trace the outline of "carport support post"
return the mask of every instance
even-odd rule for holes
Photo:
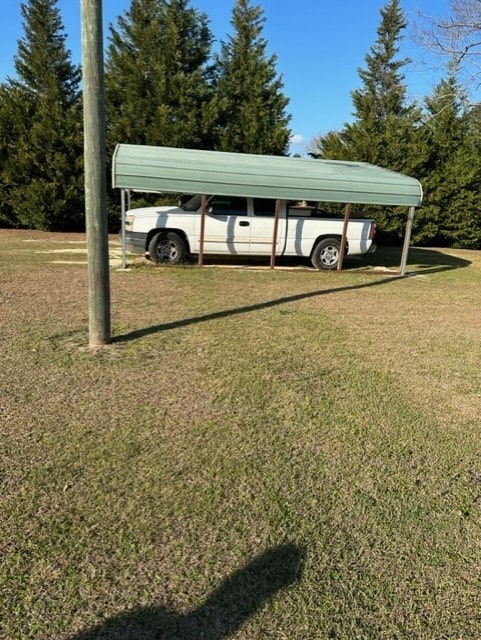
[[[415,207],[410,207],[409,211],[408,218],[404,240],[401,262],[400,269],[400,275],[405,277],[407,266],[407,261],[411,236],[412,232],[413,223],[415,212]]]
[[[347,230],[350,217],[351,213],[351,204],[347,204],[345,209],[345,213],[342,234],[340,250],[339,259],[337,267],[337,272],[342,270],[344,256],[346,248],[347,240]]]
[[[121,189],[121,234],[122,256],[122,268],[127,268],[126,251],[126,193],[125,189]]]
[[[278,231],[280,214],[281,210],[281,201],[277,198],[276,202],[274,222],[273,238],[272,243],[272,248],[270,265],[270,269],[275,269],[276,248]]]
[[[85,200],[88,260],[89,306],[89,346],[95,348],[110,344],[110,299],[106,183],[106,168],[103,54],[102,15],[102,0],[81,0],[84,127]]]
[[[203,193],[201,203],[201,223],[200,228],[199,249],[198,266],[201,267],[203,266],[204,238],[205,234],[205,221],[207,205],[207,196]]]

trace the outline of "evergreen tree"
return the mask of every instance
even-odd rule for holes
[[[369,162],[395,170],[402,171],[409,163],[409,144],[414,126],[419,114],[413,105],[406,105],[406,88],[401,70],[410,60],[397,58],[399,48],[398,44],[406,25],[403,14],[398,0],[390,0],[381,10],[381,21],[377,33],[377,40],[366,57],[366,68],[357,70],[363,85],[352,92],[354,122],[345,125],[342,131],[329,133],[317,140],[318,156]]]
[[[398,0],[390,0],[385,7],[381,9],[381,21],[377,32],[378,38],[366,58],[366,69],[359,69],[359,74],[364,86],[356,90],[352,94],[356,120],[353,124],[347,126],[346,136],[352,147],[357,158],[396,170],[403,170],[409,156],[405,138],[412,128],[414,112],[413,106],[406,106],[406,90],[401,70],[410,60],[397,60],[399,49],[398,43],[406,26],[403,14]]]
[[[426,182],[427,200],[428,208],[432,200],[438,208],[441,233],[442,237],[451,247],[481,249],[481,196],[479,188],[481,181],[481,113],[479,107],[467,111],[460,108],[459,104],[463,99],[463,93],[457,84],[452,88],[453,96],[457,96],[456,110],[457,119],[453,122],[453,128],[449,130],[448,123],[440,121],[435,127],[439,129],[437,138],[443,145],[443,136],[453,143],[440,148],[439,153],[444,155],[445,161],[439,163],[434,179],[432,174]]]
[[[398,59],[399,45],[406,24],[399,0],[389,0],[381,10],[381,20],[377,32],[377,39],[366,56],[366,68],[357,70],[363,85],[352,92],[354,122],[346,124],[340,132],[331,132],[314,140],[311,153],[316,157],[368,162],[393,170],[409,174],[414,172],[423,153],[422,143],[417,130],[420,113],[415,106],[406,103],[406,90],[402,69],[410,60]],[[384,208],[376,212],[376,218],[384,231],[401,236],[405,226],[405,211]]]
[[[10,192],[13,182],[10,173],[10,157],[15,151],[16,142],[19,138],[20,123],[27,121],[30,116],[27,102],[20,92],[4,83],[0,87],[0,223],[10,226],[17,226],[19,222],[12,208],[10,200]]]
[[[461,92],[454,74],[450,74],[447,78],[441,80],[435,88],[432,94],[425,99],[426,112],[421,130],[421,134],[425,143],[426,154],[418,176],[422,180],[424,191],[424,199],[423,206],[416,216],[414,240],[419,243],[441,245],[449,243],[449,227],[455,201],[459,199],[461,182],[465,182],[462,175],[463,158],[467,150],[464,146],[467,133],[467,122],[462,109]]]
[[[260,6],[251,6],[250,0],[236,0],[233,11],[232,23],[234,32],[227,42],[222,43],[221,52],[217,59],[217,73],[216,96],[214,102],[215,116],[217,120],[217,139],[216,148],[220,150],[263,154],[282,155],[286,154],[290,133],[288,125],[291,116],[286,113],[288,99],[282,94],[283,82],[276,72],[276,55],[268,56],[266,52],[267,42],[261,37],[264,23],[263,11]]]
[[[110,25],[110,40],[106,70],[106,96],[108,121],[107,136],[110,151],[118,142],[181,147],[204,148],[210,144],[205,114],[210,97],[207,62],[209,58],[212,38],[206,15],[189,6],[189,0],[132,0],[130,7],[118,20],[117,29]]]
[[[3,220],[10,224],[42,229],[51,229],[79,227],[83,219],[82,125],[79,86],[81,71],[70,63],[70,55],[66,47],[61,18],[55,0],[31,0],[21,4],[24,35],[19,41],[15,64],[17,76],[2,85],[0,95],[0,126],[1,134],[0,157],[2,176],[0,185],[3,204],[0,214]]]
[[[473,113],[468,113],[468,133],[462,149],[460,148],[456,157],[456,170],[454,174],[454,186],[452,198],[450,205],[442,219],[442,229],[443,237],[447,239],[447,244],[452,247],[471,249],[481,249],[481,195],[479,189],[481,182],[481,165],[480,161],[481,155],[480,123],[479,112],[475,118]],[[473,129],[472,125],[471,118],[477,121]]]

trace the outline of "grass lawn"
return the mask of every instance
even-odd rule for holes
[[[0,639],[5,640],[60,640],[383,639],[480,640],[481,632],[481,253],[472,251],[411,250],[408,278],[400,279],[365,268],[399,264],[399,253],[385,252],[349,263],[344,273],[321,273],[305,269],[275,271],[187,267],[157,268],[137,259],[129,271],[111,269],[113,344],[99,352],[88,350],[85,236],[0,230],[0,313],[2,365],[0,369],[0,552]]]

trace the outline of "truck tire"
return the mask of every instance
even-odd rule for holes
[[[187,254],[185,240],[175,232],[165,232],[154,235],[150,241],[148,247],[149,256],[152,261],[157,264],[178,264],[184,261]]]
[[[318,242],[313,251],[311,258],[311,262],[316,269],[323,270],[332,270],[337,269],[340,256],[340,247],[341,245],[339,240],[335,238],[324,238]]]

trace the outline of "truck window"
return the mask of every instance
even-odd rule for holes
[[[202,195],[198,194],[193,196],[186,202],[184,204],[182,207],[183,210],[189,212],[196,211],[200,208],[202,200]]]
[[[293,201],[288,203],[288,211],[289,217],[306,217],[312,216],[316,214],[316,208],[315,204],[304,201]]]
[[[274,217],[275,214],[276,202],[275,200],[264,199],[260,198],[253,198],[254,215],[259,216],[263,216]]]
[[[226,196],[216,196],[209,202],[209,211],[215,215],[238,215],[247,216],[247,199],[245,198]]]

